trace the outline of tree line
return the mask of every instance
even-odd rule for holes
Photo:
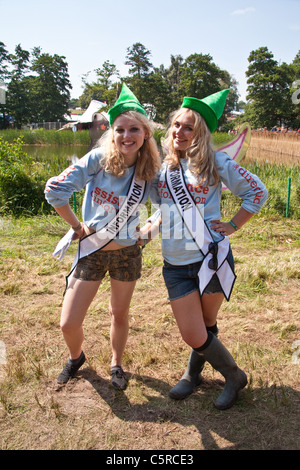
[[[68,69],[68,65],[64,57],[56,54],[52,55],[41,52],[41,48],[36,47],[30,52],[23,49],[20,44],[16,46],[13,54],[9,54],[5,47],[4,43],[0,42],[0,82],[6,86],[5,100],[0,100],[0,127],[4,128],[9,126],[9,116],[13,117],[15,127],[19,128],[24,124],[36,122],[64,120],[64,116],[68,109],[70,97],[70,91],[72,87],[69,78]]]
[[[92,99],[106,102],[108,108],[112,106],[116,100],[121,87],[121,82],[125,81],[149,112],[150,116],[158,122],[165,123],[171,111],[180,106],[183,96],[192,96],[201,98],[225,88],[230,88],[225,113],[240,107],[237,83],[227,70],[223,70],[214,63],[212,56],[208,54],[194,53],[185,58],[180,55],[170,55],[170,66],[154,67],[151,61],[151,52],[140,42],[128,47],[124,63],[128,66],[128,75],[122,78],[115,64],[107,60],[99,67],[93,70],[96,80],[89,81],[90,71],[82,76],[83,92],[77,100],[70,100],[71,85],[66,57],[44,53],[37,46],[30,52],[22,49],[21,44],[17,45],[13,54],[8,53],[5,44],[0,41],[0,80],[6,87],[6,99],[4,104],[0,99],[0,127],[7,127],[9,123],[8,116],[13,116],[15,128],[30,122],[54,121],[63,120],[71,104],[76,104],[85,110]],[[239,120],[247,120],[255,127],[270,127],[283,123],[290,127],[296,128],[300,127],[299,116],[299,103],[291,98],[296,91],[292,84],[300,78],[300,50],[291,64],[279,64],[274,58],[272,54],[265,46],[251,52],[248,59],[249,65],[246,75],[248,77],[247,104],[243,105],[245,113]],[[226,119],[224,114],[220,122],[221,126]]]

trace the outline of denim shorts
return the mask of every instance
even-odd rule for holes
[[[168,300],[174,300],[183,297],[195,291],[199,290],[199,282],[198,273],[201,267],[202,261],[185,265],[173,265],[164,260],[163,270],[162,270],[164,279],[169,295]],[[215,273],[204,291],[205,294],[216,293],[223,293],[219,280]],[[231,248],[228,255],[228,262],[234,271],[234,260]]]
[[[125,281],[135,281],[141,277],[142,261],[141,249],[138,245],[134,245],[115,250],[109,250],[105,251],[99,250],[79,260],[74,272],[74,278],[89,281],[98,281],[102,280],[107,272],[109,272],[110,277],[116,280]]]

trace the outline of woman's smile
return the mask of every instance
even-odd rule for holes
[[[172,133],[173,143],[175,150],[180,150],[184,151],[192,145],[194,137],[194,116],[188,109],[178,116],[175,120],[172,127]]]
[[[123,155],[126,158],[132,160],[134,164],[138,154],[138,151],[142,146],[146,137],[147,137],[146,132],[141,122],[134,118],[122,115],[118,116],[114,123],[114,142],[117,148]]]

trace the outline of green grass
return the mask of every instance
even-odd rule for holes
[[[78,132],[66,131],[60,131],[39,129],[33,130],[26,130],[10,129],[8,130],[1,130],[0,135],[3,139],[11,143],[15,140],[20,137],[25,145],[84,145],[89,146],[90,142],[90,135],[88,130]]]
[[[299,384],[297,377],[298,365],[292,363],[293,345],[299,336],[299,320],[298,316],[300,259],[296,244],[299,239],[299,222],[279,216],[270,217],[259,214],[231,238],[238,278],[231,300],[223,304],[218,319],[221,339],[247,374],[249,382],[235,407],[220,413],[212,404],[222,388],[221,376],[205,365],[203,386],[185,401],[175,402],[168,398],[168,390],[180,378],[190,352],[181,339],[169,304],[161,273],[162,262],[159,239],[152,241],[143,251],[143,276],[138,282],[131,305],[129,338],[124,357],[124,366],[131,375],[128,390],[119,394],[110,386],[109,367],[111,354],[109,336],[110,322],[108,308],[110,291],[107,277],[90,308],[84,324],[85,338],[84,346],[88,360],[79,375],[65,387],[57,387],[56,378],[67,356],[66,348],[59,329],[59,319],[65,275],[69,270],[77,245],[72,246],[61,263],[54,260],[51,254],[56,243],[67,229],[63,221],[54,215],[21,218],[1,217],[0,278],[0,338],[6,345],[7,364],[0,366],[0,446],[2,450],[40,449],[58,450],[93,449],[116,450],[153,449],[160,450],[235,449],[244,450],[299,449],[297,427]]]
[[[250,172],[257,175],[265,185],[269,193],[268,199],[261,212],[262,215],[277,216],[286,216],[287,203],[288,199],[288,178],[291,177],[288,218],[300,220],[300,166],[289,167],[282,164],[253,162],[242,162],[241,165],[245,166]],[[223,210],[225,215],[232,213],[240,206],[240,199],[227,190],[223,192],[222,203]]]

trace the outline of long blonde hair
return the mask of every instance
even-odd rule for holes
[[[165,143],[168,149],[168,155],[166,156],[166,160],[170,167],[174,168],[178,167],[181,158],[187,157],[189,169],[197,179],[200,185],[201,184],[205,183],[209,185],[215,185],[219,180],[219,175],[215,163],[214,152],[211,141],[211,133],[208,128],[205,121],[199,113],[188,108],[181,108],[171,114],[169,127],[166,134]],[[191,146],[184,152],[176,150],[173,145],[172,130],[174,123],[179,116],[180,115],[187,111],[192,113],[195,119],[194,128],[194,138]]]
[[[138,120],[143,126],[147,136],[142,146],[139,150],[136,165],[136,174],[138,179],[148,181],[152,180],[160,169],[161,162],[157,146],[153,134],[153,129],[147,117],[140,113],[135,111],[128,111],[124,113],[124,115]],[[114,142],[114,131],[112,126],[100,139],[98,143],[102,150],[103,154],[100,162],[104,170],[118,177],[122,176],[124,174],[125,170],[124,156],[117,149]]]

